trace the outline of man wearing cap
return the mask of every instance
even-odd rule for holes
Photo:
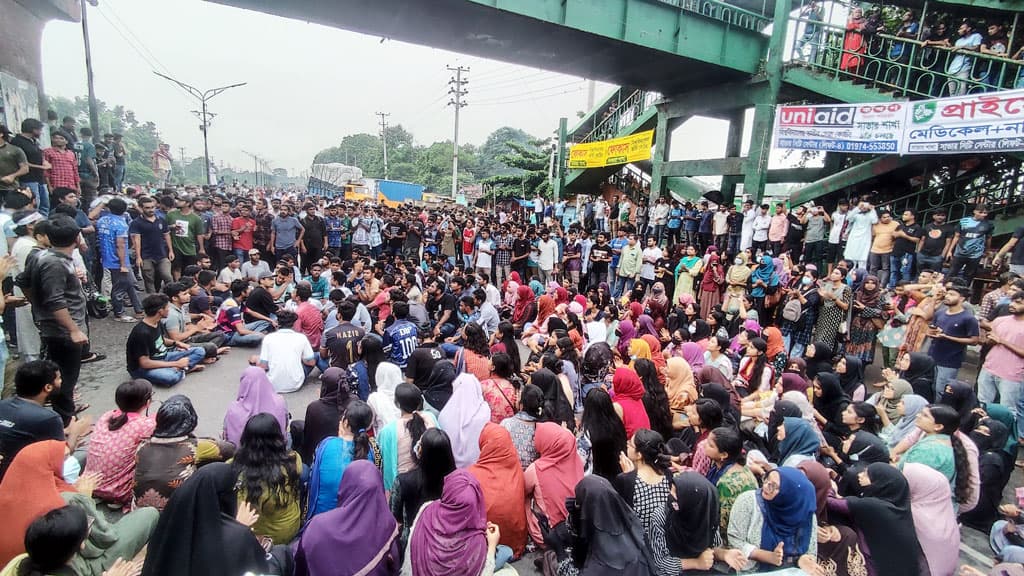
[[[29,174],[29,164],[24,151],[17,146],[8,143],[7,139],[11,133],[5,126],[0,125],[0,195],[5,196],[10,192],[18,189],[19,183],[19,177]]]
[[[268,275],[272,276],[268,263],[261,260],[261,254],[258,249],[254,248],[248,250],[249,260],[242,264],[241,271],[244,279],[248,281],[258,281],[265,272]]]

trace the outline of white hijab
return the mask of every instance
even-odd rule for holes
[[[450,438],[456,467],[462,469],[474,464],[480,455],[479,437],[484,425],[490,421],[490,408],[483,398],[481,385],[477,377],[469,373],[463,373],[454,380],[452,396],[441,411],[438,420],[440,428],[446,432]]]
[[[375,414],[374,425],[375,434],[379,434],[381,429],[391,422],[400,418],[401,412],[395,402],[395,392],[398,385],[405,381],[401,370],[397,365],[387,362],[383,362],[378,365],[375,375],[377,390],[369,395],[367,402]]]

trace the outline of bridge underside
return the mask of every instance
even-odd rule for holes
[[[705,84],[716,84],[749,76],[749,73],[658,49],[625,42],[620,38],[597,34],[547,20],[533,18],[467,0],[432,0],[428,2],[413,2],[405,0],[245,0],[207,0],[213,2],[426,46],[623,85],[640,87],[669,94]],[[693,50],[709,60],[708,37],[688,41],[686,51]],[[685,15],[680,26],[702,24],[700,15]],[[670,33],[662,29],[639,31],[637,35],[665,35]]]

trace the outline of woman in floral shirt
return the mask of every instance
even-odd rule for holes
[[[135,379],[120,383],[114,395],[118,408],[102,415],[93,430],[88,448],[86,473],[99,473],[102,479],[92,493],[95,497],[112,505],[126,506],[131,503],[136,460],[135,453],[140,444],[152,435],[156,423],[155,418],[147,415],[153,392],[152,384],[146,379]]]

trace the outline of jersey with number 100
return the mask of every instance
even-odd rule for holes
[[[389,357],[391,362],[404,370],[411,355],[418,345],[418,331],[415,325],[407,320],[396,320],[393,324],[384,330],[383,341],[384,351]]]

